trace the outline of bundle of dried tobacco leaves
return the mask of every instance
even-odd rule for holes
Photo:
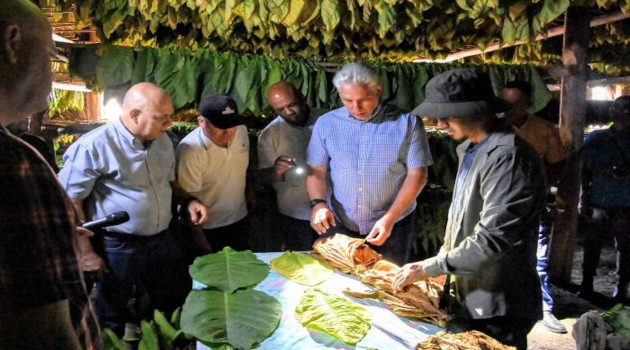
[[[418,318],[443,327],[452,319],[445,311],[439,309],[439,304],[443,291],[443,286],[431,280],[422,281],[409,285],[401,292],[395,292],[392,287],[393,278],[399,267],[385,260],[381,260],[382,256],[370,248],[363,239],[351,238],[341,234],[334,235],[317,240],[313,246],[313,255],[346,273],[350,273],[360,278],[364,283],[374,286],[377,290],[364,292],[360,291],[344,290],[345,294],[359,298],[370,298],[382,300],[392,311],[401,316]]]
[[[417,349],[422,350],[507,350],[517,350],[513,347],[504,345],[495,339],[481,332],[475,330],[461,333],[453,334],[445,332],[440,332],[431,336],[425,341],[417,345]]]

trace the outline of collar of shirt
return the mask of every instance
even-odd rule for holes
[[[215,148],[227,150],[232,148],[237,137],[236,134],[234,137],[228,144],[226,147],[223,147],[219,146],[215,143],[208,137],[206,135],[201,127],[200,126],[197,130],[197,138],[200,145],[202,147],[207,151],[211,148]]]
[[[348,116],[351,118],[356,120],[360,122],[369,122],[376,121],[377,118],[383,116],[387,116],[387,112],[391,109],[385,108],[383,103],[380,103],[370,116],[364,120],[359,119],[354,117],[350,112],[348,109]]]
[[[135,136],[131,133],[123,123],[120,118],[114,122],[114,126],[118,133],[120,135],[126,139],[135,149],[141,150],[145,150],[149,148],[152,142],[153,141],[149,141],[146,146]]]
[[[465,156],[474,156],[474,155],[484,143],[486,143],[489,138],[490,138],[490,133],[487,137],[479,143],[475,144],[476,143],[471,143],[466,151],[467,155]]]
[[[529,125],[532,118],[531,119],[532,114],[528,114],[526,119],[524,123],[520,126],[516,126],[515,124],[509,123],[515,131],[519,131],[527,129],[527,128]]]

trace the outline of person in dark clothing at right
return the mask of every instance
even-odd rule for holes
[[[613,124],[609,129],[593,131],[586,137],[581,155],[583,160],[582,187],[578,209],[586,224],[586,233],[584,245],[583,278],[580,295],[588,297],[593,295],[593,281],[599,261],[600,252],[605,241],[611,237],[615,239],[617,254],[617,283],[612,298],[617,302],[626,302],[628,285],[630,281],[630,96],[621,96],[615,100],[610,109]]]

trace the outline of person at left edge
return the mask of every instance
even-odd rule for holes
[[[100,332],[84,282],[83,259],[80,248],[80,240],[89,238],[93,233],[77,226],[76,216],[69,199],[52,170],[36,150],[6,130],[7,125],[47,108],[52,83],[51,60],[56,55],[51,26],[44,14],[31,0],[3,0],[0,7],[0,231],[0,329],[0,350],[42,349],[51,350],[98,350],[103,347]]]
[[[155,308],[167,313],[182,305],[190,287],[186,265],[168,227],[172,217],[171,206],[172,199],[185,205],[194,224],[201,225],[209,218],[206,206],[182,189],[175,179],[175,158],[172,143],[165,133],[172,123],[173,106],[171,98],[164,90],[153,84],[145,82],[132,86],[124,96],[120,119],[89,132],[69,147],[64,156],[64,164],[59,177],[82,219],[91,220],[119,211],[127,211],[130,217],[128,222],[106,228],[102,233],[103,244],[105,252],[100,268],[108,267],[103,280],[97,283],[97,313],[102,327],[111,329],[118,334],[122,334],[126,324],[132,329],[143,319],[151,318]]]

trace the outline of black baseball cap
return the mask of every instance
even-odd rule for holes
[[[221,94],[214,94],[216,95],[207,96],[202,98],[199,107],[199,111],[200,115],[207,119],[215,126],[221,129],[225,129],[244,124],[243,118],[238,114],[238,110],[235,101],[229,96]]]

